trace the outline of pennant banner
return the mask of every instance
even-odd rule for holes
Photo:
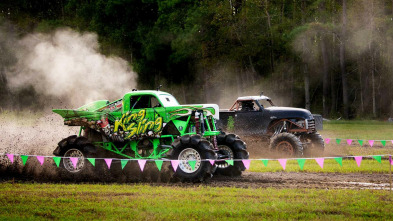
[[[59,167],[61,159],[61,157],[53,157],[53,161],[54,161],[57,167]]]
[[[112,161],[112,159],[104,159],[108,167],[108,169],[110,169]]]
[[[286,167],[287,159],[278,159],[279,162],[283,169],[284,171]]]
[[[324,158],[317,158],[315,159],[319,166],[323,169],[324,163]]]
[[[44,162],[44,156],[36,156],[37,159],[42,166]]]
[[[14,161],[14,155],[12,154],[6,154],[6,155],[9,159],[11,162],[12,164]]]
[[[362,156],[356,156],[354,157],[356,162],[358,166],[359,168],[362,160]]]
[[[74,168],[76,169],[77,165],[79,159],[76,157],[70,157],[70,161],[71,161]]]
[[[249,169],[251,160],[242,160],[244,167],[248,170]]]
[[[175,173],[179,164],[179,160],[171,160],[171,164],[174,170]]]
[[[388,157],[390,165],[393,165],[393,163],[391,155],[373,155],[371,156],[355,156],[333,157],[309,158],[301,158],[279,159],[247,159],[243,160],[239,159],[225,160],[226,163],[233,166],[235,165],[235,161],[241,161],[246,169],[250,169],[250,165],[252,160],[258,160],[262,161],[263,165],[267,168],[269,160],[277,160],[283,169],[286,170],[286,165],[288,160],[296,160],[299,166],[300,170],[304,171],[304,166],[307,159],[314,159],[317,163],[323,170],[324,164],[325,159],[334,159],[342,168],[343,164],[343,158],[353,158],[356,162],[357,166],[360,167],[364,157],[374,159],[378,162],[382,164],[382,156]],[[119,160],[121,163],[121,168],[124,169],[124,168],[130,160],[135,160],[137,161],[142,172],[143,172],[147,160],[125,159],[103,159],[106,163],[110,170],[113,160]],[[62,157],[52,156],[38,156],[32,155],[36,158],[41,165],[43,165],[45,161],[45,158],[52,158],[56,166],[59,167],[61,162]],[[15,162],[15,156],[19,156],[22,160],[23,165],[25,165],[30,155],[7,154],[3,154],[13,163]],[[148,159],[154,161],[159,171],[161,172],[164,161],[170,161],[163,159]],[[67,157],[71,162],[74,168],[76,168],[80,159],[77,157]],[[197,161],[195,159],[186,161],[191,168],[195,170],[196,165]],[[172,166],[175,173],[179,164],[179,160],[170,160]],[[96,158],[85,158],[95,167]],[[215,164],[215,160],[202,160],[213,165]],[[370,146],[374,144],[376,140],[369,140]],[[354,140],[346,139],[347,144],[349,144]]]
[[[128,162],[128,160],[126,159],[122,159],[121,162],[121,168],[124,169],[124,168]]]
[[[155,162],[157,167],[160,172],[163,164],[163,160],[156,160]]]
[[[141,170],[143,172],[146,162],[146,160],[137,160]]]
[[[27,155],[21,155],[21,157],[23,165],[25,165],[27,161],[28,157]]]
[[[334,158],[338,164],[342,167],[342,158],[340,157],[336,157],[338,158]]]
[[[306,159],[297,159],[297,161],[301,170],[303,170],[303,169]]]

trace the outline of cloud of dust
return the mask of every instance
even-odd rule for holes
[[[54,97],[60,99],[71,108],[75,108],[89,102],[96,100],[105,99],[112,100],[120,98],[124,93],[136,87],[136,75],[126,61],[117,57],[109,57],[99,53],[99,47],[98,38],[95,33],[79,33],[67,28],[63,28],[49,34],[36,33],[27,35],[21,39],[14,39],[13,46],[16,59],[16,63],[6,71],[6,76],[10,90],[19,90],[28,87],[33,87],[35,91],[39,95]]]

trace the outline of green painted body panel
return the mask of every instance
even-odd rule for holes
[[[196,134],[194,115],[196,112],[203,113],[202,117],[205,130],[201,135],[208,138],[219,134],[220,132],[216,130],[214,117],[218,114],[218,107],[200,104],[201,105],[180,105],[173,96],[165,92],[157,91],[133,91],[124,95],[123,98],[110,103],[105,100],[96,101],[83,106],[75,110],[63,109],[54,109],[53,111],[63,117],[66,125],[93,129],[101,133],[109,141],[105,142],[96,142],[95,145],[124,157],[134,159],[159,159],[165,157],[165,155],[172,147],[170,146],[175,139],[179,136]],[[144,153],[138,148],[141,144],[141,140],[148,140],[153,148],[150,152],[144,149]],[[146,108],[137,107],[138,102],[143,103],[147,98]],[[171,128],[163,132],[166,125]],[[154,107],[151,107],[155,99],[157,100]]]

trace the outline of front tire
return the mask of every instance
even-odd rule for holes
[[[308,157],[314,156],[323,155],[324,151],[325,145],[324,141],[321,135],[317,132],[315,133],[302,135],[301,138],[301,140],[304,145],[304,155]]]
[[[200,137],[200,135],[192,135],[194,136],[185,135],[177,140],[173,143],[174,151],[173,155],[172,155],[174,159],[179,160],[179,164],[177,169],[175,173],[175,177],[177,177],[183,182],[201,182],[213,176],[214,168],[208,160],[215,160],[217,157],[213,150],[211,143]],[[190,161],[195,161],[194,167],[191,166]]]
[[[286,157],[299,157],[303,156],[303,146],[301,142],[298,137],[297,137],[293,134],[284,132],[277,135],[271,138],[270,150],[271,149],[277,151],[281,156]]]

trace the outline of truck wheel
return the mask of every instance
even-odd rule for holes
[[[286,157],[291,157],[302,156],[303,154],[303,147],[298,137],[297,137],[293,134],[284,132],[277,135],[272,138],[271,137],[271,142],[270,147],[271,149],[276,151]]]
[[[182,182],[201,182],[206,179],[211,177],[214,171],[214,167],[210,164],[209,159],[215,160],[217,157],[213,150],[211,143],[202,138],[198,135],[188,136],[190,135],[187,135],[180,137],[180,140],[174,142],[173,147],[174,145],[173,159],[179,160],[179,164],[175,174]],[[195,167],[191,167],[189,161],[195,161]]]
[[[88,157],[92,157],[96,147],[89,142],[87,138],[83,137],[78,137],[74,135],[64,139],[58,143],[59,145],[54,152],[54,155],[63,157],[60,162],[60,167],[64,168],[69,172],[74,174],[78,174],[82,172],[87,170],[87,168],[90,168],[89,164],[86,158]],[[79,159],[78,160],[76,167],[74,167],[70,157],[75,157]]]
[[[218,154],[224,155],[228,156],[225,159],[234,160],[234,164],[233,166],[224,161],[220,161],[216,162],[217,168],[215,173],[227,176],[240,176],[242,172],[246,169],[243,164],[241,160],[249,158],[249,154],[246,150],[246,144],[242,141],[234,134],[220,134],[217,137],[218,150],[219,148]]]
[[[304,155],[308,157],[315,155],[319,155],[323,154],[325,146],[324,140],[323,139],[321,135],[317,132],[316,133],[308,134],[307,134],[300,136],[301,140],[304,145]]]

